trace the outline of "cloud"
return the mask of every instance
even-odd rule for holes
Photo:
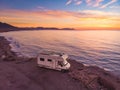
[[[92,0],[86,0],[87,5],[91,5],[92,4]]]
[[[116,9],[120,9],[120,6],[111,6],[108,8]]]
[[[105,0],[96,0],[95,4],[92,6],[97,7],[101,5],[99,4]]]
[[[120,13],[116,12],[107,12],[96,10],[81,10],[77,12],[71,11],[54,10],[41,10],[35,11],[37,10],[29,11],[30,10],[26,11],[28,10],[23,10],[9,9],[4,9],[6,10],[1,10],[0,16],[12,17],[16,18],[14,17],[18,18],[16,17],[22,17],[20,18],[24,17],[28,17],[28,18],[33,16],[34,17],[38,17],[36,18],[41,17],[43,17],[48,18],[46,17],[53,18],[59,18],[57,17],[64,18],[74,17],[78,18],[77,17],[86,18],[95,17],[93,16],[100,17],[104,17],[104,16],[108,17],[111,16],[109,17],[113,16],[111,17],[115,16],[113,17],[120,16]]]
[[[72,3],[72,0],[68,0],[66,3],[66,5],[68,5]]]
[[[109,5],[110,5],[115,2],[117,2],[117,0],[111,0],[105,4],[102,4],[102,2],[106,1],[104,0],[85,0],[86,4],[89,6],[94,7],[104,8],[108,6]],[[84,3],[84,0],[68,0],[66,4],[67,5],[72,4],[70,3],[74,3],[76,5],[80,5],[83,1]]]
[[[96,10],[83,10],[78,12],[83,13],[85,14],[83,15],[89,15],[89,17],[96,16],[102,16],[100,17],[104,16],[108,17],[107,16],[109,17],[110,16],[114,17],[112,16],[116,16],[115,17],[120,15],[120,13],[114,12],[108,12]]]
[[[90,6],[95,7],[99,7],[102,1],[103,2],[105,0],[86,0],[87,5]]]
[[[49,27],[53,26],[61,28],[59,27],[72,27],[70,28],[79,27],[91,27],[100,26],[98,27],[106,25],[107,26],[112,26],[114,24],[119,25],[120,23],[120,13],[106,12],[95,10],[84,10],[77,12],[69,11],[53,10],[40,10],[36,11],[36,10],[31,11],[23,10],[18,10],[11,9],[7,10],[1,10],[0,15],[0,21],[11,23],[15,25],[16,26],[34,26],[32,27],[38,26],[42,26]]]
[[[45,9],[45,7],[39,6],[36,8],[41,9]]]
[[[111,0],[111,1],[101,6],[100,8],[104,8],[111,4],[115,2],[117,2],[117,0]]]
[[[35,8],[31,10],[35,10],[38,11],[43,10],[41,11],[50,10],[42,6],[38,6]]]
[[[76,5],[80,5],[82,2],[82,0],[68,0],[66,3],[66,5],[68,5],[72,3],[72,2]]]
[[[79,5],[83,2],[81,1],[75,1],[77,2],[74,4]]]

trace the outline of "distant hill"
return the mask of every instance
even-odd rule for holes
[[[17,28],[9,24],[0,22],[0,28]]]
[[[0,22],[0,32],[10,31],[14,31],[18,29],[18,28],[9,24]]]
[[[13,26],[9,24],[0,22],[0,32],[14,31],[23,30],[75,30],[72,28],[62,28],[48,27],[29,27],[21,28]]]

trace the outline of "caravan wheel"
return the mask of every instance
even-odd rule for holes
[[[63,69],[60,71],[64,73],[68,72],[68,70]]]

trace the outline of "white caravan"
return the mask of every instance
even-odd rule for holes
[[[37,62],[38,66],[48,68],[57,70],[62,71],[69,70],[70,66],[70,63],[67,62],[68,55],[67,55],[63,53],[58,53],[50,51],[48,51],[44,52],[46,51],[42,52],[38,55],[37,60]]]

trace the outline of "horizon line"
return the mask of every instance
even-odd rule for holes
[[[5,22],[0,22],[3,23],[8,24],[14,27],[19,28],[34,28],[32,29],[39,28],[55,28],[59,30],[65,29],[78,30],[120,30],[120,28],[116,28],[106,27],[89,27],[85,28],[81,27],[83,28],[77,28],[76,26],[76,28],[62,27],[61,28],[52,26],[51,27],[39,26],[26,26],[28,27],[24,26],[26,27],[22,26],[18,26]]]

